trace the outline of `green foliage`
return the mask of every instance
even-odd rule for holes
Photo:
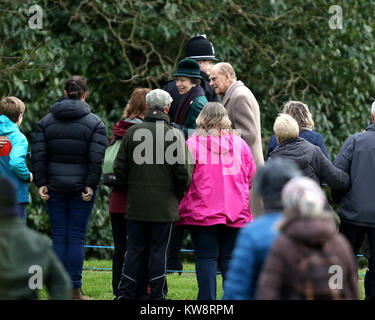
[[[261,113],[263,147],[266,152],[272,131],[273,121],[287,100],[301,100],[309,105],[319,132],[323,135],[332,159],[348,135],[362,130],[368,125],[375,78],[371,71],[375,49],[373,16],[375,1],[271,0],[226,0],[218,1],[184,0],[117,0],[105,1],[41,0],[32,2],[17,0],[13,1],[0,1],[1,18],[0,23],[0,96],[14,95],[25,101],[27,109],[22,127],[30,142],[37,122],[45,115],[54,101],[63,94],[64,81],[72,74],[81,74],[87,78],[90,91],[87,101],[108,127],[108,137],[112,132],[111,127],[119,119],[131,93],[137,86],[161,87],[170,77],[183,55],[186,40],[193,35],[205,33],[213,43],[219,60],[232,62],[238,76],[253,92],[259,102]],[[109,220],[107,213],[108,191],[100,187],[88,234],[88,242],[110,242],[110,234],[101,228],[108,228]],[[38,198],[37,191],[32,188],[33,203],[29,207],[29,222],[38,229],[47,232],[48,228],[45,206]],[[43,30],[34,30],[28,27],[29,8],[33,3],[43,7]],[[328,11],[333,4],[343,7],[343,29],[331,30],[328,23],[332,15]]]

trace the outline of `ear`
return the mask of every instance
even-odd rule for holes
[[[18,128],[21,124],[23,119],[23,113],[20,113],[18,118],[16,122],[16,126],[17,124]]]
[[[64,90],[64,94],[66,98],[68,95],[66,90]]]
[[[87,96],[87,92],[86,92],[82,95],[81,100],[84,101],[85,101],[85,100]]]
[[[171,106],[171,104],[168,104],[168,106],[165,110],[165,113],[168,113]]]
[[[371,120],[373,124],[375,122],[375,118],[373,114],[371,112]]]

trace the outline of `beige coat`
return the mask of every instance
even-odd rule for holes
[[[261,132],[260,115],[259,106],[256,99],[251,91],[244,85],[242,81],[236,81],[226,92],[224,97],[222,103],[228,112],[233,128],[241,130],[241,136],[248,144],[252,151],[254,160],[257,165],[264,163],[263,153],[262,149]]]
[[[233,128],[241,130],[241,136],[246,142],[250,146],[256,166],[264,164],[264,160],[262,148],[261,134],[260,113],[259,106],[256,99],[251,91],[244,85],[242,81],[236,81],[226,92],[224,97],[222,103],[228,112]],[[250,191],[250,207],[252,212],[255,217],[261,213],[263,206],[261,199],[255,196],[254,192]]]

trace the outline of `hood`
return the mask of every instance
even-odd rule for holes
[[[229,153],[233,154],[234,147],[239,147],[239,150],[241,150],[241,141],[232,134],[226,134],[219,136],[212,136],[214,135],[204,136],[196,135],[195,138],[202,149],[204,150],[206,149],[212,153],[224,155]]]
[[[333,219],[321,218],[297,218],[286,225],[283,229],[283,233],[294,240],[301,243],[308,245],[321,245],[332,238],[336,233],[336,227]]]
[[[113,129],[113,132],[115,136],[119,137],[123,137],[123,136],[127,130],[129,128],[135,124],[142,122],[140,121],[135,121],[119,120],[115,125]]]
[[[283,155],[282,156],[292,160],[296,163],[301,170],[303,170],[309,166],[311,158],[311,145],[313,145],[302,138],[298,137],[296,138],[288,139],[279,144],[270,155],[272,157],[278,157],[279,153]]]
[[[7,135],[18,130],[19,130],[16,124],[11,121],[7,116],[3,115],[1,115],[0,118],[0,134]]]
[[[72,120],[81,118],[91,112],[90,107],[87,103],[81,100],[75,99],[65,98],[55,103],[51,108],[51,112],[55,118],[62,120]]]

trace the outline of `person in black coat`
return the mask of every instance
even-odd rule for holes
[[[65,98],[59,100],[52,107],[49,113],[39,121],[34,135],[31,149],[32,157],[32,170],[34,177],[34,182],[38,187],[41,198],[46,201],[52,230],[53,249],[66,268],[73,282],[73,299],[89,299],[82,295],[82,269],[84,257],[84,247],[87,226],[95,200],[95,190],[100,180],[103,160],[107,142],[105,125],[99,117],[91,112],[90,106],[85,102],[88,90],[86,80],[79,76],[74,76],[65,83]]]
[[[208,102],[220,102],[221,100],[220,96],[216,94],[212,86],[210,87],[209,72],[215,61],[217,61],[212,43],[206,39],[206,35],[199,35],[194,37],[193,37],[186,43],[185,48],[185,58],[189,58],[197,61],[200,66],[200,74],[202,78],[200,85],[204,91]],[[168,82],[164,85],[163,90],[167,91],[171,96],[173,100],[168,114],[171,120],[171,123],[175,122],[175,119],[182,96],[179,92],[176,85],[176,81],[175,79]]]
[[[312,144],[299,136],[299,127],[297,122],[294,118],[287,114],[280,114],[275,121],[273,129],[279,144],[270,154],[268,158],[277,158],[277,157],[290,159],[296,162],[303,175],[313,179],[319,184],[325,182],[333,190],[344,192],[349,188],[350,182],[350,178],[348,174],[342,170],[335,167],[327,158],[319,147]]]

